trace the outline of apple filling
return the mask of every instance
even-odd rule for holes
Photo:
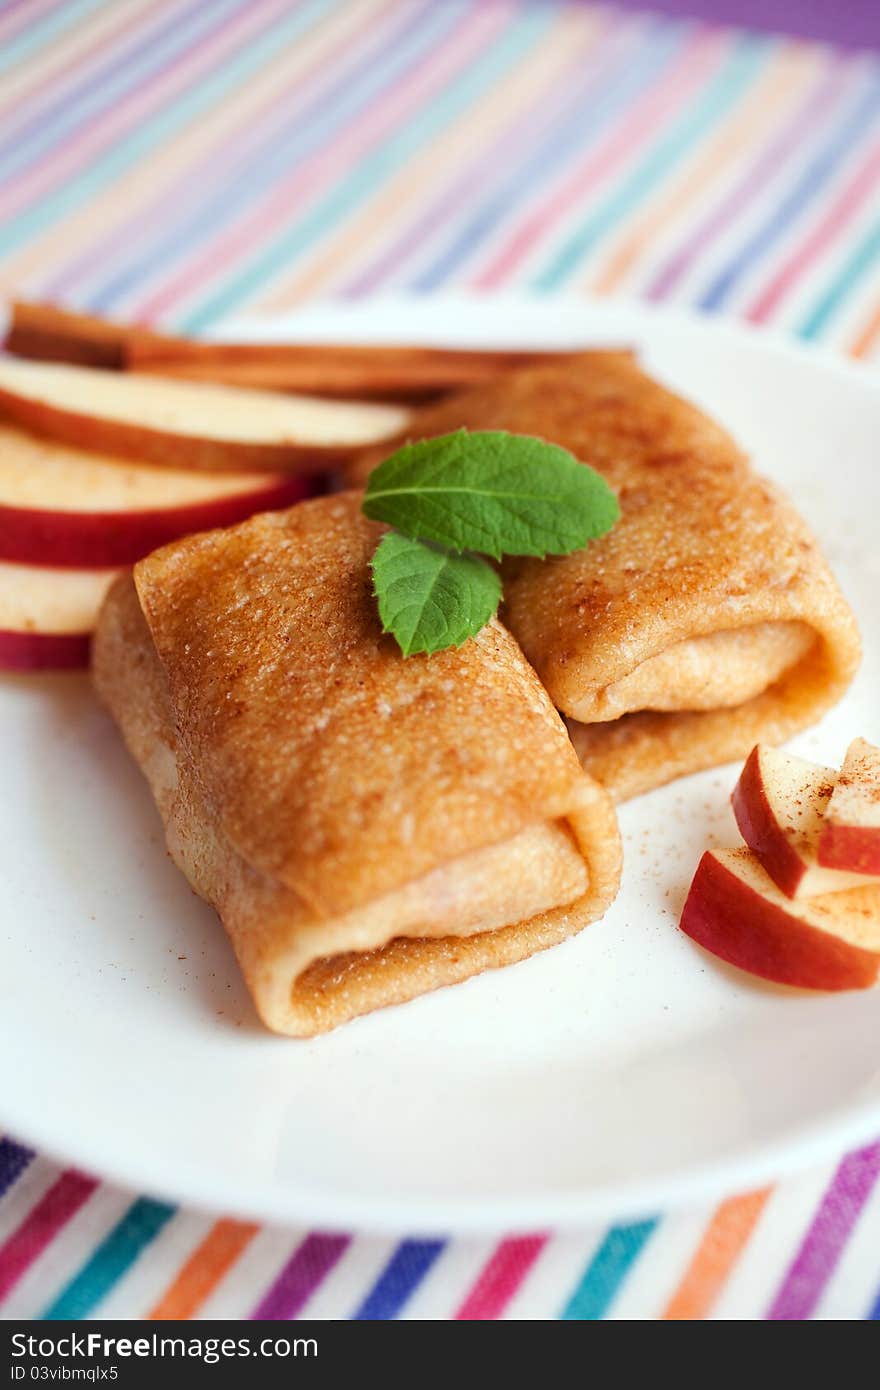
[[[326,940],[329,934],[363,944],[361,949],[317,956],[296,976],[291,990],[295,1006],[311,1011],[325,1007],[329,999],[360,988],[360,980],[398,957],[423,958],[426,965],[446,941],[450,950],[460,949],[463,938],[491,932],[570,904],[585,894],[590,880],[583,855],[565,822],[546,822],[527,827],[507,842],[478,849],[362,909],[331,921],[315,922],[316,936]],[[389,923],[393,923],[396,935],[388,940]]]
[[[571,713],[579,720],[591,723],[612,721],[628,713],[645,710],[666,712],[699,711],[738,706],[760,695],[804,658],[816,641],[815,630],[800,621],[769,621],[683,640],[650,657],[620,679],[600,689],[586,692]]]

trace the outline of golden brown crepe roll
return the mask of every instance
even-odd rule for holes
[[[565,366],[529,369],[420,411],[407,435],[416,439],[464,427],[534,434],[562,445],[600,471],[619,494],[623,518],[612,532],[574,555],[546,560],[511,560],[504,565],[505,605],[502,616],[558,707],[570,718],[573,740],[586,768],[621,800],[692,771],[744,756],[756,741],[779,742],[815,720],[842,695],[859,662],[859,642],[855,621],[809,531],[778,488],[754,474],[728,433],[701,412],[645,375],[631,356],[593,351]],[[360,481],[388,450],[364,454],[353,473]]]
[[[406,659],[380,629],[368,563],[382,530],[360,514],[360,494],[343,494],[174,543],[144,560],[113,589],[104,606],[94,645],[95,684],[151,784],[175,863],[221,916],[262,1020],[277,1032],[308,1037],[361,1014],[517,960],[572,935],[604,912],[618,889],[621,853],[616,818],[608,794],[580,768],[562,722],[512,637],[496,620],[461,648]]]

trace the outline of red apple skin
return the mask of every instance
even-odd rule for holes
[[[823,827],[818,846],[818,863],[823,867],[870,875],[880,875],[880,828],[840,825],[828,820]]]
[[[744,884],[708,851],[702,856],[679,922],[683,932],[707,950],[731,964],[775,983],[827,992],[866,988],[875,983],[880,969],[880,957],[802,922],[794,926],[789,915]]]
[[[99,568],[129,565],[163,545],[183,535],[228,526],[261,512],[287,507],[316,492],[313,480],[293,477],[269,488],[256,486],[250,492],[180,507],[123,512],[82,512],[56,511],[0,505],[0,560],[64,568]]]
[[[787,896],[793,898],[807,868],[796,853],[780,828],[768,803],[760,768],[759,750],[756,746],[750,754],[731,797],[731,801],[737,825],[746,844],[761,862],[767,873]]]
[[[0,630],[0,671],[22,672],[74,670],[87,667],[89,663],[91,633],[50,633]]]

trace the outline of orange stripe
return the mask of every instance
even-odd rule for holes
[[[98,11],[77,21],[73,29],[59,33],[30,57],[16,70],[4,73],[2,87],[3,111],[16,110],[20,103],[33,100],[35,96],[45,98],[46,93],[57,96],[56,81],[71,68],[77,81],[88,68],[89,51],[93,45],[130,37],[135,26],[141,24],[144,11],[148,13],[153,0],[128,0],[127,10],[121,14],[121,7],[102,6]]]
[[[871,355],[872,351],[880,339],[880,304],[878,304],[870,318],[853,343],[850,349],[851,355],[860,358],[865,358]]]
[[[441,179],[458,176],[465,161],[477,162],[485,146],[497,139],[504,126],[536,100],[544,87],[558,80],[571,61],[572,46],[576,42],[584,58],[603,38],[609,21],[596,14],[565,10],[556,25],[537,48],[481,100],[476,124],[471,110],[464,113],[379,190],[367,206],[326,236],[312,257],[287,278],[273,282],[255,304],[277,312],[294,306],[309,296],[324,293],[343,270],[348,276],[368,261],[369,249],[387,237],[389,224],[395,220],[402,231],[405,216],[422,207],[422,199],[438,189]]]
[[[605,294],[615,290],[637,261],[652,250],[658,234],[689,211],[687,205],[698,197],[708,185],[754,143],[756,135],[764,135],[770,118],[784,103],[791,104],[815,75],[820,62],[811,51],[797,48],[784,52],[719,132],[698,154],[681,179],[664,188],[661,199],[635,226],[627,228],[607,263],[589,283],[594,292]]]
[[[242,1223],[226,1219],[218,1221],[190,1257],[148,1316],[151,1320],[184,1320],[192,1317],[239,1257],[259,1228],[256,1224]]]
[[[0,292],[14,293],[50,268],[56,271],[91,246],[95,239],[107,237],[116,229],[130,237],[130,225],[140,213],[147,219],[154,217],[176,182],[212,153],[221,161],[226,138],[252,118],[258,118],[272,99],[290,90],[302,71],[334,45],[346,39],[350,31],[374,10],[377,16],[386,10],[391,0],[361,0],[357,6],[343,7],[320,19],[294,43],[283,46],[241,86],[178,133],[170,144],[164,143],[117,178],[88,203],[39,233],[31,242],[5,258],[0,266]]]
[[[772,1189],[767,1188],[746,1195],[730,1199],[718,1207],[689,1266],[667,1305],[662,1317],[667,1320],[700,1320],[706,1317],[749,1239]]]

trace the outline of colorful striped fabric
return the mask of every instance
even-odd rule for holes
[[[539,0],[41,0],[0,0],[0,293],[38,295],[196,333],[244,310],[286,309],[309,297],[503,288],[638,296],[772,324],[864,358],[880,354],[880,61],[876,56],[604,7]],[[87,1317],[721,1319],[880,1318],[880,1143],[843,1158],[840,1164],[702,1209],[584,1233],[515,1232],[482,1239],[375,1238],[352,1233],[281,1230],[179,1210],[149,1195],[131,1195],[30,1153],[9,1136],[0,1139],[0,1306],[5,1317]]]

